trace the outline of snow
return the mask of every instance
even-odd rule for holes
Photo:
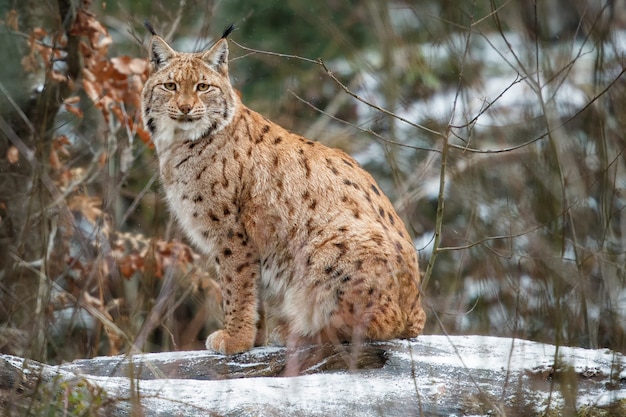
[[[550,345],[525,340],[484,336],[457,336],[425,335],[412,340],[372,343],[363,348],[384,356],[382,367],[372,366],[366,369],[324,372],[321,367],[311,374],[293,377],[244,377],[247,368],[259,367],[251,375],[262,375],[268,368],[273,376],[283,368],[271,366],[285,358],[285,349],[273,347],[258,348],[240,355],[226,357],[206,351],[136,354],[131,356],[102,357],[55,366],[46,366],[32,361],[0,354],[3,363],[30,376],[45,375],[44,381],[76,380],[82,378],[104,390],[115,415],[132,415],[139,403],[143,415],[160,416],[182,415],[189,416],[221,415],[226,416],[402,416],[425,415],[434,416],[493,415],[494,408],[508,410],[507,415],[523,415],[529,407],[541,414],[548,406],[553,410],[565,404],[565,396],[572,398],[573,387],[577,406],[606,407],[626,398],[624,360],[623,355],[604,349],[594,350]],[[133,363],[135,371],[125,365]]]
[[[516,32],[506,32],[472,36],[467,54],[465,34],[451,35],[447,40],[434,43],[420,43],[420,52],[432,69],[446,68],[451,60],[463,60],[467,68],[480,67],[479,74],[475,79],[468,78],[468,84],[457,98],[456,88],[439,89],[429,96],[407,103],[393,111],[401,117],[418,124],[431,120],[458,125],[463,125],[476,117],[474,129],[488,129],[492,127],[523,123],[547,112],[551,115],[567,119],[586,105],[594,94],[588,90],[596,72],[595,67],[599,45],[578,40],[564,45],[557,43],[543,48],[539,57],[539,66],[534,62],[536,58],[532,43]],[[357,71],[360,82],[354,93],[373,103],[386,108],[385,98],[382,94],[384,77],[379,77],[380,55],[375,50],[363,54],[362,59],[370,64]],[[623,55],[626,50],[626,31],[616,31],[611,39],[603,46],[607,60]],[[379,113],[361,102],[355,102],[360,125],[368,125]],[[400,140],[415,141],[415,127],[399,122],[401,132]],[[607,82],[615,78],[622,68],[616,66],[596,75]],[[353,70],[352,66],[333,61],[332,68],[341,74]],[[397,54],[402,55],[401,49]]]
[[[395,381],[391,379],[361,378],[357,381],[351,374],[318,374],[291,378],[266,378],[236,379],[219,381],[157,380],[141,381],[142,397],[153,403],[156,416],[171,409],[171,402],[184,400],[184,406],[189,409],[208,410],[221,414],[237,412],[241,415],[253,415],[245,410],[262,410],[268,406],[280,410],[282,415],[293,415],[298,412],[308,415],[336,415],[350,412],[351,406],[343,401],[346,397],[361,407],[364,405],[375,408],[381,398],[392,401],[413,387],[403,381]],[[126,378],[90,377],[91,381],[96,383],[110,393],[117,392],[120,396],[131,389],[129,382]]]

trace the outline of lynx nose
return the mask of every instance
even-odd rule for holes
[[[185,103],[180,105],[179,106],[179,110],[186,115],[191,111],[192,107],[190,104]]]

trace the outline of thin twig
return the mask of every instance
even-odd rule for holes
[[[443,136],[441,158],[438,199],[435,222],[435,228],[432,252],[427,264],[425,273],[422,279],[422,287],[426,288],[431,277],[437,256],[439,252],[439,248],[441,241],[441,235],[443,224],[444,209],[445,203],[445,194],[448,152],[450,148],[449,135],[452,129],[452,122],[456,111],[457,101],[461,93],[464,73],[464,65],[469,53],[471,35],[472,31],[468,29],[464,52],[461,61],[461,65],[458,77],[457,89],[447,130],[448,134]],[[473,20],[473,13],[470,17],[470,23],[469,27],[471,28]],[[475,10],[476,5],[474,1],[473,10]]]
[[[319,64],[319,60],[316,60],[295,55],[266,51],[255,49],[244,46],[233,40],[229,38],[229,41],[233,43],[240,48],[246,51],[256,54],[260,54],[279,57],[281,58],[294,59],[300,60],[306,62],[315,64]]]
[[[322,59],[318,59],[317,62],[325,71],[328,76],[334,81],[348,94],[357,100],[370,107],[384,114],[388,115],[413,127],[427,132],[439,137],[445,137],[442,133],[410,121],[393,112],[376,105],[369,101],[364,99],[352,91],[338,79],[334,74],[327,66]]]
[[[287,91],[294,96],[298,100],[310,107],[316,111],[336,121],[341,123],[346,124],[357,129],[362,132],[369,134],[386,143],[398,146],[412,149],[425,151],[432,152],[441,153],[441,151],[437,149],[421,147],[391,140],[384,137],[379,134],[371,129],[361,127],[357,125],[327,113],[323,110],[317,107],[308,101],[304,99],[299,96],[291,90]]]
[[[184,9],[186,5],[186,0],[180,0],[179,2],[179,6],[177,10],[177,12],[169,32],[168,33],[165,38],[168,42],[172,37],[173,35],[176,31],[177,30],[181,20]]]
[[[85,302],[82,298],[78,298],[60,286],[39,270],[33,267],[30,263],[25,261],[12,252],[10,256],[15,260],[16,264],[29,270],[35,274],[53,288],[65,297],[70,301],[79,305],[91,314],[95,318],[97,319],[112,332],[123,338],[126,342],[130,344],[130,340],[124,332],[104,314],[100,310]]]

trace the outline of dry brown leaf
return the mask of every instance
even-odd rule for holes
[[[76,104],[80,102],[80,97],[78,96],[70,96],[72,97],[68,97],[63,100],[64,104]]]
[[[59,158],[58,154],[55,149],[51,149],[49,156],[49,161],[50,165],[53,169],[57,170],[61,169],[62,165]]]
[[[60,82],[66,82],[67,80],[67,76],[57,71],[53,71],[50,71],[50,78],[55,81]]]
[[[69,157],[70,153],[68,149],[71,145],[71,143],[69,139],[66,135],[61,135],[53,139],[52,146],[53,144],[53,149],[63,156],[65,156]]]
[[[119,262],[118,263],[120,272],[124,278],[128,279],[131,278],[135,271],[134,267],[132,266],[132,262],[129,261],[128,257],[125,257],[117,261]]]
[[[112,63],[119,72],[126,75],[143,75],[146,71],[148,67],[146,60],[137,58],[131,58],[127,56],[121,56],[110,59]]]
[[[148,68],[148,63],[147,59],[133,58],[129,65],[130,70],[131,68],[132,73],[136,74],[141,75],[147,72]]]
[[[128,75],[132,74],[132,71],[129,66],[130,62],[131,62],[131,58],[127,56],[118,56],[120,57],[115,57],[111,58],[111,61],[112,65],[119,73],[123,74]]]
[[[102,216],[103,212],[101,208],[102,206],[102,202],[101,198],[97,197],[87,196],[81,195],[77,195],[72,197],[68,203],[68,206],[71,211],[78,211],[87,219],[93,224],[96,224],[98,218]]]
[[[41,27],[37,27],[32,30],[32,34],[36,39],[40,40],[46,36],[47,36],[47,32],[42,28]]]
[[[83,87],[86,93],[93,102],[96,103],[98,102],[102,92],[101,87],[100,89],[97,83],[91,81],[90,79],[84,78],[83,81]]]
[[[26,72],[31,73],[36,71],[38,67],[38,62],[34,54],[31,54],[24,56],[21,61],[22,66]]]
[[[104,152],[103,152],[99,155],[98,160],[98,164],[99,168],[103,168],[105,165],[108,158],[108,153]]]
[[[140,127],[137,127],[136,132],[140,139],[151,148],[154,148],[154,145],[151,139],[151,137],[149,133],[144,129]]]
[[[18,15],[17,10],[13,9],[6,12],[5,23],[6,26],[14,31],[18,32]]]
[[[83,117],[83,113],[82,110],[77,107],[75,107],[66,103],[65,105],[65,109],[69,112],[76,116],[76,117],[81,118]]]
[[[6,157],[7,159],[10,164],[14,164],[18,162],[19,160],[19,150],[13,145],[7,150]]]

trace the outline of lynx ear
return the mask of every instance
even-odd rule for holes
[[[152,71],[158,70],[167,64],[169,60],[173,58],[177,54],[162,38],[158,36],[152,25],[148,20],[144,20],[144,25],[149,32],[151,33],[152,37],[150,45],[150,56],[153,66]]]
[[[201,59],[218,72],[223,75],[228,75],[228,43],[225,38],[221,38],[209,50],[202,54]]]
[[[151,58],[151,62],[153,63],[155,70],[161,69],[163,67],[173,58],[178,54],[173,50],[161,37],[154,35],[152,38],[150,48]]]

